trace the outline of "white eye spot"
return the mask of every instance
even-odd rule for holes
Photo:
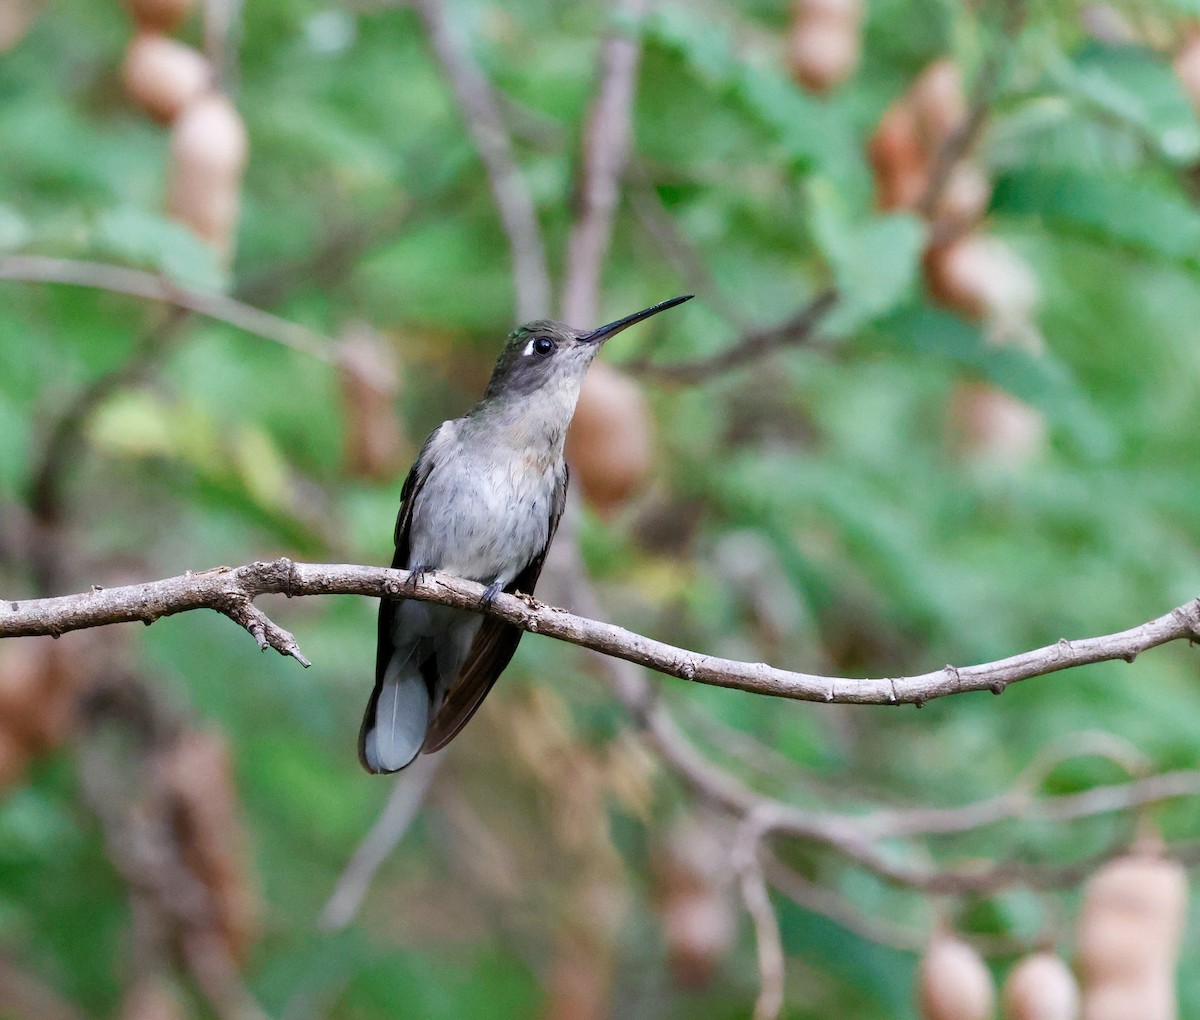
[[[525,347],[523,352],[523,356],[528,357],[534,355],[534,340],[530,340]]]
[[[523,352],[523,356],[545,358],[554,352],[557,346],[552,338],[544,336],[539,336],[531,339],[527,344]]]

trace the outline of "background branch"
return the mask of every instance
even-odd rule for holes
[[[323,361],[331,360],[331,342],[321,334],[225,295],[199,292],[180,287],[161,275],[104,263],[29,255],[0,257],[0,279],[42,283],[54,283],[99,289],[168,304],[227,324],[252,335],[283,345]]]
[[[619,181],[628,161],[632,130],[632,110],[641,51],[640,38],[617,33],[606,41],[601,52],[600,80],[584,132],[582,172],[579,187],[579,211],[568,240],[561,313],[565,322],[583,324],[599,321],[598,301],[602,268],[611,240],[615,213],[619,199]],[[646,0],[627,0],[617,5],[617,13],[631,20],[640,18],[646,8]]]
[[[549,314],[551,289],[544,244],[535,206],[518,168],[512,144],[490,83],[450,24],[442,0],[414,0],[434,52],[449,82],[473,142],[485,167],[489,183],[509,244],[512,265],[517,319],[524,321]]]
[[[726,373],[783,348],[804,344],[813,339],[821,322],[837,302],[837,292],[828,288],[819,294],[807,305],[791,317],[777,325],[753,329],[730,347],[710,357],[662,364],[643,358],[627,362],[623,367],[632,373],[663,381],[687,383],[698,383]]]

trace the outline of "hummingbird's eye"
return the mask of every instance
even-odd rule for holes
[[[534,353],[541,357],[545,357],[554,352],[556,346],[553,340],[548,337],[543,336],[537,338],[533,341],[531,346]]]

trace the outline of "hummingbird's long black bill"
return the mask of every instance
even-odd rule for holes
[[[689,300],[695,296],[690,294],[672,298],[598,328],[580,337],[580,342],[590,342],[601,343],[627,328],[645,319]]]

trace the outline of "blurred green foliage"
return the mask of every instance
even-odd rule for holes
[[[927,62],[948,54],[973,73],[1001,37],[966,4],[892,0],[870,4],[861,70],[830,98],[811,98],[791,84],[779,56],[786,4],[659,5],[643,24],[633,187],[650,189],[742,319],[770,324],[833,282],[842,294],[825,342],[693,387],[646,385],[659,425],[655,479],[648,493],[614,521],[584,519],[582,545],[615,622],[689,647],[821,672],[900,675],[1134,625],[1200,591],[1200,415],[1200,214],[1194,189],[1200,126],[1161,52],[1086,40],[1074,4],[1031,4],[992,107],[981,154],[996,183],[987,229],[1010,242],[1035,269],[1044,354],[991,345],[981,328],[932,305],[921,289],[922,224],[876,211],[864,143],[886,106]],[[113,2],[63,0],[0,60],[0,251],[85,258],[152,270],[196,290],[225,289],[332,336],[359,319],[382,329],[401,362],[400,412],[412,451],[430,427],[474,402],[513,313],[508,251],[481,167],[413,12],[400,6],[295,0],[245,4],[235,98],[252,140],[236,262],[230,272],[161,212],[166,138],[124,99],[117,73],[130,29]],[[182,710],[228,732],[266,917],[247,980],[272,1016],[530,1017],[542,1007],[558,921],[541,899],[567,896],[569,878],[535,867],[554,851],[538,777],[506,747],[504,718],[541,688],[566,702],[578,753],[603,757],[624,721],[575,650],[531,637],[483,715],[450,751],[445,787],[382,871],[355,926],[335,937],[316,931],[321,904],[391,787],[358,771],[352,741],[373,668],[373,605],[362,599],[311,599],[271,606],[316,664],[311,671],[258,651],[225,621],[189,613],[137,634],[137,659]],[[114,393],[89,426],[87,458],[69,480],[75,587],[287,555],[386,563],[401,475],[381,485],[349,476],[342,457],[345,421],[334,367],[217,323],[195,318],[147,382]],[[824,708],[662,681],[662,693],[716,761],[742,767],[703,718],[749,733],[797,768],[755,783],[805,804],[852,810],[869,803],[954,804],[1003,791],[1032,756],[1077,730],[1102,729],[1127,739],[1158,769],[1192,765],[1200,727],[1195,651],[1172,645],[1135,663],[1097,666],[911,710]],[[113,1015],[126,974],[129,905],[64,751],[42,762],[0,802],[0,935],[43,977],[94,1015]],[[610,26],[604,5],[455,0],[449,14],[499,89],[558,273],[598,43]],[[79,387],[125,361],[162,310],[128,297],[69,287],[0,282],[0,498],[22,503],[46,432]],[[672,985],[650,890],[653,850],[687,799],[663,772],[648,811],[609,799],[628,907],[616,952],[616,1016],[744,1017],[757,985],[748,927],[703,996]],[[790,968],[790,1017],[909,1017],[914,958],[780,901]],[[1018,466],[961,456],[947,405],[962,380],[985,380],[1037,408],[1049,427],[1046,449]],[[673,265],[626,202],[604,274],[604,311],[615,316],[682,290]],[[1112,819],[1087,825],[995,828],[932,847],[933,854],[1075,860],[1129,825]],[[739,333],[703,296],[605,355],[670,361],[722,351]],[[484,806],[494,835],[549,891],[489,889],[468,866],[449,802]],[[1063,900],[1012,892],[950,908],[976,931],[1033,937],[1047,916],[1071,917],[1070,890]],[[815,855],[805,866],[869,915],[922,926],[929,904]],[[1056,769],[1045,788],[1058,793],[1121,777],[1091,758]],[[1199,936],[1192,926],[1181,981],[1183,1015],[1200,1013]],[[1168,835],[1187,836],[1188,805],[1153,812]],[[10,565],[5,594],[28,591],[29,577]],[[341,235],[362,240],[347,257],[327,245]],[[759,564],[748,584],[733,567]]]

